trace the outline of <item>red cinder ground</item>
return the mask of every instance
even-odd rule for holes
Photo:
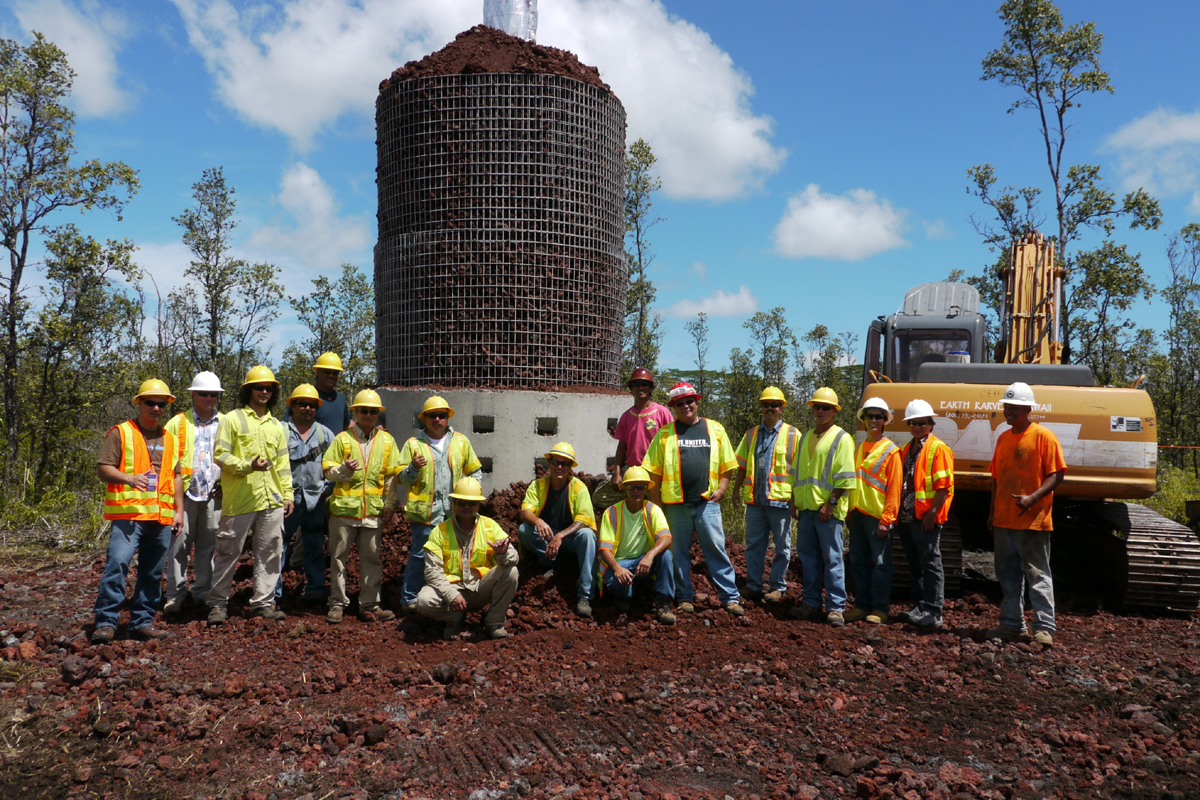
[[[1047,797],[1200,798],[1200,731],[1197,727],[1200,636],[1192,619],[1062,613],[1056,648],[983,642],[979,632],[998,620],[993,586],[948,605],[946,631],[932,634],[906,626],[832,628],[787,618],[786,607],[747,603],[747,616],[736,620],[717,607],[698,549],[692,557],[699,609],[670,628],[655,623],[644,600],[624,619],[602,600],[593,621],[574,617],[574,575],[559,575],[551,584],[525,567],[505,642],[480,640],[474,614],[471,640],[442,642],[437,627],[409,617],[392,623],[327,625],[322,612],[295,605],[301,573],[287,573],[287,619],[281,623],[241,618],[249,593],[249,562],[239,569],[230,623],[209,631],[201,608],[192,610],[167,641],[145,644],[123,638],[96,648],[85,641],[104,553],[46,562],[9,550],[0,571],[0,754],[0,798],[426,798],[1035,798]],[[401,524],[385,537],[385,600],[395,605],[408,544],[407,527]],[[741,547],[732,546],[735,565],[745,575]]]

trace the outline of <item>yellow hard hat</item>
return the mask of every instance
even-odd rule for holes
[[[251,368],[247,373],[242,386],[253,384],[271,383],[278,386],[279,382],[268,367],[262,365],[258,365]]]
[[[426,413],[436,410],[444,410],[448,412],[448,417],[452,419],[455,414],[454,410],[450,407],[446,400],[440,396],[435,395],[426,400],[421,411],[418,416],[420,420],[424,421]]]
[[[779,401],[785,408],[787,404],[786,399],[781,390],[774,386],[768,386],[763,391],[759,398],[759,402],[768,401]]]
[[[383,409],[384,407],[377,392],[370,389],[365,389],[358,392],[355,396],[354,401],[350,407],[351,409],[360,408],[370,408]]]
[[[558,443],[548,452],[544,454],[547,459],[557,456],[561,458],[568,458],[571,462],[571,467],[577,466],[575,455],[575,451],[572,445],[564,441]]]
[[[319,408],[324,403],[314,386],[304,382],[296,387],[289,397],[287,403],[290,406],[294,400],[303,399],[316,400]]]
[[[809,407],[816,403],[820,403],[834,406],[836,410],[842,410],[836,392],[830,388],[826,387],[822,387],[815,390],[811,398],[808,402]]]
[[[655,485],[649,472],[643,468],[635,465],[627,468],[622,479],[623,484],[635,483],[638,484],[646,484],[648,488]]]
[[[326,352],[319,356],[312,368],[315,369],[325,369],[339,371],[344,371],[340,357],[335,352]]]
[[[137,395],[132,398],[132,402],[136,405],[142,396],[167,396],[169,404],[175,402],[176,398],[170,391],[166,383],[158,379],[151,379],[143,382],[140,387]]]
[[[474,502],[481,502],[485,501],[479,481],[471,477],[461,477],[454,485],[453,490],[449,495],[450,498]]]

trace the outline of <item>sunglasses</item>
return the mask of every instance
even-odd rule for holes
[[[864,419],[875,421],[886,421],[886,415],[875,414],[866,414]]]
[[[678,407],[688,405],[693,405],[698,403],[698,399],[695,396],[681,397],[674,401],[674,406]]]
[[[210,391],[196,391],[192,393],[195,396],[205,398],[214,398],[219,397],[219,393]]]
[[[455,500],[455,505],[461,507],[467,508],[468,507],[475,507],[480,505],[480,501]]]
[[[424,416],[428,419],[433,419],[440,420],[449,418],[449,413],[440,411],[438,412],[429,412]]]
[[[141,402],[146,405],[153,408],[164,408],[168,405],[168,401],[157,401],[146,399],[142,399]]]
[[[319,407],[316,403],[308,401],[295,401],[292,405],[299,408],[306,409],[316,409]]]
[[[914,420],[906,422],[909,427],[914,427],[933,426],[933,420]]]
[[[782,404],[778,402],[764,402],[760,404],[761,408],[766,409],[771,409],[776,410],[782,408]]]
[[[811,409],[818,411],[832,411],[836,410],[833,406],[825,404],[818,404],[820,403],[811,405]]]
[[[571,463],[570,461],[555,459],[550,459],[551,466],[564,467],[570,467]]]
[[[380,413],[380,410],[375,408],[365,408],[361,407],[356,409],[357,412],[361,414],[376,415]]]
[[[646,381],[633,381],[628,385],[632,388],[652,388],[654,384]]]
[[[253,385],[252,388],[253,391],[258,391],[275,392],[275,386],[270,384],[263,384],[261,385]]]

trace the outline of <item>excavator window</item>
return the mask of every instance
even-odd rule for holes
[[[917,369],[922,364],[932,362],[943,362],[947,360],[947,355],[956,351],[971,352],[971,336],[968,331],[951,329],[943,330],[932,329],[928,330],[899,330],[893,334],[894,352],[893,352],[895,379],[901,381],[916,381]]]

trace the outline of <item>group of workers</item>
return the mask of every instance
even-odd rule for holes
[[[325,605],[327,623],[339,624],[347,607],[346,572],[351,548],[357,549],[360,579],[358,614],[362,622],[391,621],[396,613],[381,605],[381,535],[401,505],[413,537],[401,589],[401,610],[443,622],[446,639],[461,634],[467,612],[486,608],[482,623],[489,638],[505,638],[507,609],[516,594],[521,551],[552,578],[558,564],[578,565],[575,613],[586,618],[605,592],[627,614],[636,583],[652,585],[654,615],[662,625],[695,611],[690,552],[696,537],[723,610],[743,617],[742,596],[778,604],[786,595],[794,519],[803,590],[789,616],[839,627],[851,622],[887,623],[892,585],[892,532],[898,533],[910,568],[913,606],[896,618],[921,627],[941,628],[944,585],[939,539],[955,494],[953,452],[933,434],[937,415],[926,400],[910,401],[903,415],[913,437],[902,447],[883,434],[894,413],[878,398],[869,398],[857,413],[867,435],[860,445],[833,421],[841,406],[833,389],[819,388],[808,401],[816,426],[803,432],[782,421],[786,399],[779,389],[767,386],[759,400],[763,423],[746,431],[736,450],[721,423],[699,416],[700,393],[686,381],[671,387],[667,408],[653,401],[654,376],[640,367],[627,383],[635,403],[619,419],[613,486],[621,499],[596,518],[592,496],[573,471],[578,465],[572,444],[561,441],[545,454],[547,473],[528,484],[515,543],[494,520],[482,515],[481,465],[468,438],[450,425],[455,411],[439,395],[428,398],[418,416],[422,428],[401,445],[378,422],[384,407],[377,392],[363,389],[350,404],[336,387],[342,367],[338,355],[326,352],[314,364],[315,382],[295,387],[282,418],[273,416],[281,385],[264,365],[248,370],[233,412],[216,412],[223,389],[215,373],[201,371],[190,386],[194,408],[162,422],[173,396],[162,380],[147,380],[133,399],[138,415],[110,430],[99,454],[98,475],[108,484],[104,510],[113,530],[95,607],[94,644],[113,640],[133,553],[139,558],[128,631],[144,641],[171,635],[153,623],[160,606],[167,620],[180,615],[189,601],[207,606],[210,627],[226,623],[234,571],[248,537],[254,564],[249,616],[279,621],[283,567],[293,560],[304,565],[303,602]],[[1034,610],[1033,640],[1051,646],[1056,623],[1049,557],[1052,493],[1066,472],[1061,449],[1052,432],[1028,419],[1035,405],[1030,387],[1016,382],[1001,398],[1009,429],[998,437],[992,464],[996,571],[1004,592],[999,625],[986,635],[1007,640],[1023,635],[1025,584]],[[720,502],[730,488],[741,496],[746,512],[745,589],[741,593],[727,549]],[[849,571],[855,606],[848,609],[842,530],[849,529]],[[187,585],[189,554],[195,579]],[[166,605],[160,584],[166,568]]]

